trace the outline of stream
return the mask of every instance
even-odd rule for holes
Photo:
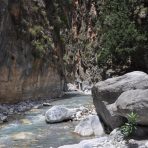
[[[80,137],[80,136],[73,133],[75,126],[80,122],[78,121],[72,121],[54,124],[47,124],[45,121],[44,113],[51,107],[42,107],[44,108],[37,109],[33,109],[27,112],[24,113],[26,114],[22,116],[18,118],[17,118],[9,123],[0,126],[0,148],[52,148],[56,148],[62,145],[72,144],[79,143],[81,140],[89,138],[91,137]],[[71,108],[90,105],[92,104],[92,97],[88,95],[82,95],[75,93],[74,95],[73,93],[57,101],[50,103],[54,106],[55,105],[64,105]]]

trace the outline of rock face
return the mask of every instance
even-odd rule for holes
[[[68,120],[73,119],[75,114],[76,114],[76,109],[69,109],[63,106],[55,106],[53,107],[47,111],[45,115],[45,119],[47,123],[56,123]]]
[[[51,34],[55,34],[52,26],[50,21],[47,16],[48,11],[46,8],[46,4],[44,0],[31,1],[25,0],[20,1],[16,0],[0,0],[0,103],[13,103],[27,99],[34,99],[44,97],[50,97],[48,98],[56,97],[60,94],[63,89],[63,80],[62,64],[60,50],[62,50],[62,46],[60,42],[58,42],[61,39],[54,37],[55,41],[53,41],[53,36]],[[59,51],[54,51],[57,49]]]
[[[25,100],[30,98],[33,99],[45,97],[50,98],[54,97],[58,97],[61,93],[63,89],[63,82],[57,70],[53,68],[49,67],[45,70],[48,72],[43,74],[36,72],[34,72],[27,76],[23,77],[22,78],[23,73],[23,69],[16,68],[12,69],[11,74],[11,79],[9,78],[10,74],[9,76],[10,71],[5,67],[3,67],[0,72],[1,77],[0,84],[0,102],[3,103],[12,103]]]
[[[110,108],[113,112],[115,114],[125,117],[127,117],[127,114],[133,112],[137,113],[138,117],[137,123],[141,125],[148,125],[148,113],[147,115],[148,109],[148,89],[144,90],[142,90],[136,89],[138,90],[130,90],[125,92],[121,94],[114,104],[111,105]]]
[[[110,105],[114,103],[122,93],[129,90],[138,89],[147,89],[148,87],[148,75],[145,73],[139,71],[135,71],[135,72],[128,73],[122,76],[114,78],[107,79],[106,81],[103,81],[96,84],[92,89],[93,98],[95,107],[96,107],[96,110],[101,120],[104,122],[105,126],[109,127],[110,131],[111,130],[119,126],[123,123],[124,118],[119,115],[115,115],[110,112]],[[128,98],[125,99],[128,100]]]
[[[89,136],[93,135],[97,136],[101,136],[105,134],[104,129],[102,126],[102,125],[97,115],[91,115],[87,117],[81,121],[80,122],[76,127],[74,131],[76,133],[82,136]]]

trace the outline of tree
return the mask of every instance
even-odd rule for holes
[[[106,63],[110,64],[111,63],[120,65],[124,65],[132,62],[133,56],[136,56],[136,53],[140,53],[137,51],[144,49],[148,47],[148,30],[146,27],[146,23],[145,25],[141,24],[143,23],[140,17],[141,12],[144,7],[144,3],[139,0],[105,0],[100,3],[98,8],[99,10],[99,18],[96,24],[100,31],[100,46],[101,50],[98,53],[98,63],[100,66],[106,64]]]

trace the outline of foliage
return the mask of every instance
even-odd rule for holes
[[[52,60],[52,58],[48,56],[53,52],[54,43],[52,33],[53,35],[53,26],[51,26],[49,21],[47,8],[46,7],[42,1],[21,1],[21,9],[22,7],[21,14],[20,27],[18,27],[16,28],[20,30],[19,37],[20,39],[21,37],[30,43],[31,47],[31,52],[35,60],[36,59],[48,59],[48,58]]]
[[[128,137],[135,132],[136,128],[136,124],[138,116],[136,113],[132,112],[129,114],[128,115],[128,122],[123,125],[120,129],[122,133],[125,137]]]
[[[32,52],[34,57],[37,58],[41,58],[45,55],[47,50],[52,46],[52,40],[45,31],[43,27],[39,25],[34,25],[33,27],[29,28],[29,31],[31,35],[33,38],[32,42],[31,43],[34,48],[33,52]]]
[[[29,28],[29,31],[32,36],[35,37],[40,33],[43,31],[43,27],[39,25],[34,25],[33,27]]]
[[[141,6],[141,1],[137,0],[107,0],[101,3],[103,4],[98,8],[100,12],[99,15],[99,19],[97,23],[96,22],[96,27],[100,28],[100,46],[101,52],[98,52],[98,63],[99,65],[103,65],[110,60],[114,63],[122,64],[124,65],[130,57],[132,57],[133,53],[135,53],[146,45],[148,40],[147,36],[148,34],[148,30],[144,29],[143,28],[142,23],[143,22],[139,23],[140,18],[138,18],[139,16],[140,11],[136,10]]]

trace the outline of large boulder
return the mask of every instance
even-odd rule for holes
[[[77,109],[70,109],[63,106],[55,106],[51,108],[45,113],[45,119],[47,123],[56,123],[64,121],[73,119],[75,114],[76,114]]]
[[[76,127],[74,131],[76,133],[82,136],[90,136],[94,135],[97,136],[101,136],[105,134],[104,129],[97,115],[91,115],[87,117],[80,121],[80,122]]]
[[[138,116],[137,123],[141,125],[147,125],[148,127],[148,89],[144,90],[140,90],[138,89],[136,90],[130,90],[123,93],[122,93],[116,101],[116,102],[111,105],[110,104],[110,109],[113,113],[114,114],[121,115],[119,116],[127,117],[128,114],[132,112],[137,113]]]
[[[136,71],[134,72],[128,73],[122,76],[117,77],[115,78],[111,78],[104,81],[102,81],[98,83],[92,88],[92,92],[94,104],[96,108],[97,113],[102,121],[103,121],[104,125],[110,129],[108,130],[111,130],[119,126],[123,123],[124,119],[124,118],[119,115],[116,115],[112,114],[108,108],[109,108],[110,104],[114,103],[121,94],[126,91],[136,89],[147,89],[148,87],[148,76],[146,73],[138,71]]]

